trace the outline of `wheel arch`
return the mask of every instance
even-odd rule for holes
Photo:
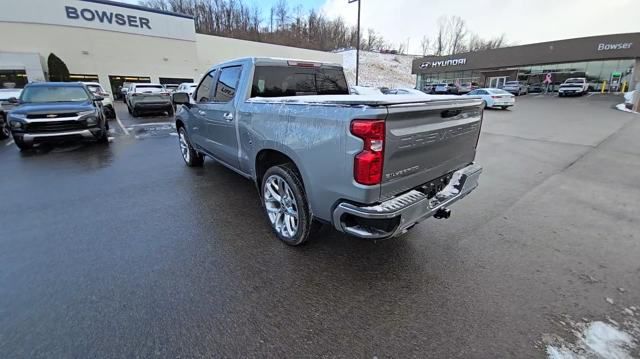
[[[256,184],[260,186],[264,175],[268,169],[274,166],[289,163],[294,166],[295,170],[300,174],[304,187],[304,176],[293,155],[288,154],[281,150],[272,148],[264,148],[256,153],[254,161],[254,173]]]

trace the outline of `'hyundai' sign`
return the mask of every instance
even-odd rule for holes
[[[422,63],[419,67],[422,69],[433,68],[438,67],[457,66],[466,64],[466,58],[461,58],[457,59],[453,59],[434,61],[427,61]]]

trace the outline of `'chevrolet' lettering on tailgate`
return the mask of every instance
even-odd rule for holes
[[[457,137],[467,134],[475,132],[478,130],[479,122],[475,122],[470,124],[443,129],[434,131],[426,132],[408,136],[401,139],[401,144],[398,149],[404,149],[432,144]]]

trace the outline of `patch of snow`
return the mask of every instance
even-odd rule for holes
[[[635,112],[630,109],[629,110],[623,102],[622,104],[620,104],[616,105],[616,108],[621,111],[632,113],[639,114],[638,112]]]
[[[360,52],[359,85],[378,87],[405,87],[414,88],[416,84],[416,76],[411,73],[414,56],[394,54],[384,54],[375,52],[361,51]],[[340,53],[343,57],[343,67],[349,84],[355,85],[356,55],[356,50],[349,50]]]
[[[379,95],[383,93],[376,87],[354,86],[351,86],[350,89],[352,94],[363,95]]]
[[[613,305],[614,304],[614,300],[612,298],[606,297],[606,299],[605,299],[608,303]]]
[[[247,102],[278,103],[297,103],[306,104],[310,103],[323,104],[335,104],[356,105],[360,104],[369,105],[381,105],[390,104],[409,103],[428,102],[436,100],[468,100],[468,98],[452,95],[426,95],[422,96],[408,95],[385,95],[381,94],[361,95],[314,95],[296,96],[274,97],[256,97],[248,99]]]
[[[631,358],[627,349],[633,346],[633,338],[628,334],[611,325],[599,321],[591,323],[584,334],[584,342],[590,350],[604,358],[617,358],[621,359],[626,358]]]
[[[574,335],[578,338],[575,344],[564,341],[561,337],[547,336],[548,338],[552,338],[551,343],[547,342],[546,349],[547,359],[585,359],[589,358],[612,359],[632,359],[631,351],[638,345],[632,334],[620,328],[616,321],[610,321],[616,324],[610,324],[600,321],[596,321],[589,323],[576,323],[570,322]],[[625,321],[627,325],[627,329],[633,333],[637,327],[637,321],[633,322]]]
[[[566,348],[562,347],[563,348],[558,348],[551,346],[547,346],[547,358],[550,359],[578,359],[578,358],[573,352]]]

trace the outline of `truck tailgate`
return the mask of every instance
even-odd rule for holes
[[[479,99],[449,99],[418,104],[401,104],[388,106],[388,115],[386,119],[386,131],[384,155],[383,175],[381,189],[381,201],[439,178],[465,166],[474,161],[477,143],[481,128],[482,116],[482,105]]]

